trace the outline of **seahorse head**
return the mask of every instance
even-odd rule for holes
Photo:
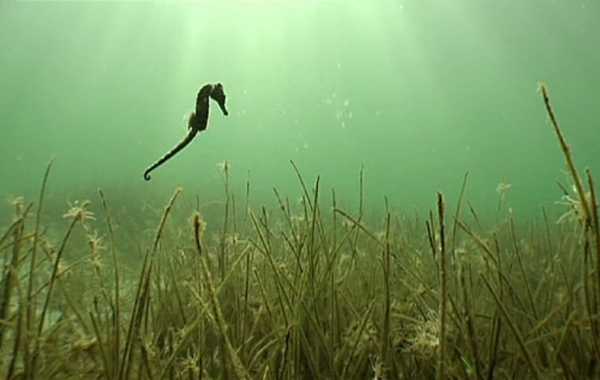
[[[226,101],[226,97],[224,93],[222,83],[218,83],[212,86],[212,90],[210,93],[210,98],[211,98],[215,101],[216,101],[224,115],[228,115],[228,111],[227,111],[225,103]]]

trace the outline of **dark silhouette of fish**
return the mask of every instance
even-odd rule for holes
[[[210,84],[205,85],[199,90],[196,101],[196,110],[190,114],[188,121],[188,133],[185,138],[181,141],[172,149],[146,169],[144,173],[144,178],[147,182],[151,179],[150,172],[166,162],[190,143],[198,133],[206,129],[208,120],[209,110],[209,99],[214,100],[219,106],[224,115],[229,115],[225,105],[226,99],[221,82],[214,85]]]

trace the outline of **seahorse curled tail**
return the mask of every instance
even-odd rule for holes
[[[158,160],[146,169],[144,173],[144,178],[147,182],[151,179],[150,172],[160,166],[167,161],[184,148],[192,141],[198,132],[199,132],[197,128],[190,128],[186,137],[180,142],[171,150]]]

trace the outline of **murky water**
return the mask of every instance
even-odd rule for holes
[[[548,82],[561,124],[572,145],[578,166],[600,171],[598,135],[600,59],[598,48],[600,5],[593,1],[384,1],[253,1],[86,2],[5,1],[0,4],[0,106],[2,125],[0,132],[0,197],[37,195],[45,165],[55,158],[48,189],[50,202],[64,207],[67,200],[94,198],[97,187],[103,188],[113,201],[122,200],[135,213],[147,202],[164,201],[178,184],[203,203],[222,199],[223,182],[219,164],[229,162],[232,190],[242,194],[249,179],[255,204],[273,204],[272,186],[293,198],[301,194],[289,160],[293,160],[311,183],[320,174],[323,195],[335,187],[338,200],[355,206],[359,193],[359,171],[364,166],[366,201],[374,211],[383,208],[384,195],[396,209],[421,212],[433,206],[437,190],[454,200],[466,171],[470,172],[467,198],[483,213],[497,210],[499,183],[512,185],[505,194],[506,206],[525,216],[538,216],[542,205],[553,211],[561,195],[556,180],[566,182],[563,160],[536,90],[539,80]],[[223,82],[231,115],[225,117],[214,108],[207,129],[186,149],[156,171],[149,184],[142,179],[143,170],[185,136],[187,114],[194,109],[196,94],[203,84],[218,82]]]

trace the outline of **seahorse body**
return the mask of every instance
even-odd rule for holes
[[[188,135],[172,149],[157,161],[147,168],[144,173],[144,178],[147,182],[151,179],[150,172],[163,164],[188,145],[196,136],[200,132],[207,128],[207,124],[209,112],[209,98],[216,101],[224,114],[229,115],[225,105],[225,95],[223,91],[222,85],[219,83],[215,85],[206,85],[200,89],[197,96],[196,103],[196,111],[191,113],[188,122]]]

